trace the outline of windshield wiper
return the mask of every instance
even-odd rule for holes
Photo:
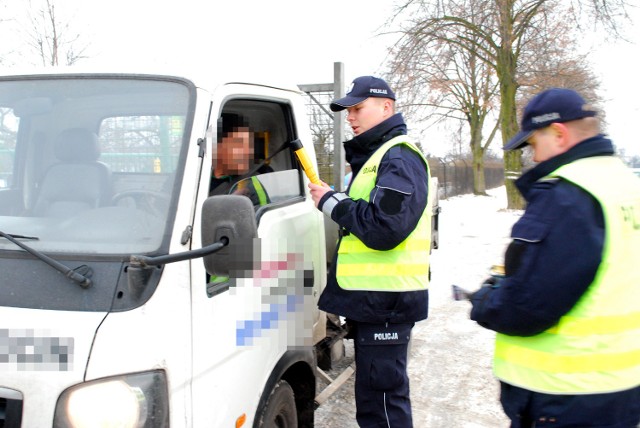
[[[20,239],[35,240],[39,240],[39,238],[37,237],[29,236],[14,234],[5,234],[13,238]],[[0,233],[2,233],[1,231]]]
[[[88,266],[82,265],[74,269],[72,269],[63,264],[17,240],[18,239],[38,240],[40,238],[27,236],[8,234],[0,231],[0,236],[8,240],[16,245],[52,267],[77,283],[83,288],[89,288],[92,284],[90,277],[93,271]]]

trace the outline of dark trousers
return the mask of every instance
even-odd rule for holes
[[[411,330],[414,324],[379,324],[353,323],[356,366],[355,393],[356,407],[356,420],[361,428],[409,428],[413,427],[407,368],[407,353]]]
[[[539,428],[543,427],[560,428],[637,428],[640,421],[640,387],[624,391],[601,394],[573,395],[561,395],[537,393],[501,382],[501,403],[506,414],[511,420],[511,428]]]

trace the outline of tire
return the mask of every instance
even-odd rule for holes
[[[298,424],[296,407],[293,389],[286,381],[280,380],[272,390],[263,410],[260,417],[258,426],[262,428],[297,428]]]

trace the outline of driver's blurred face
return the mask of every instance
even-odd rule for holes
[[[253,145],[254,147],[253,134],[247,127],[238,127],[223,135],[221,142],[217,146],[217,163],[216,170],[225,175],[240,175],[246,173],[250,168],[250,162],[254,154]]]

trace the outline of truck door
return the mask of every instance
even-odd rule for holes
[[[219,125],[211,146],[211,163],[213,172],[219,159],[216,154],[220,147],[220,134],[228,124],[218,122],[230,116],[234,122],[247,126],[252,134],[254,147],[249,170],[234,177],[212,176],[212,184],[227,180],[226,193],[241,194],[253,200],[259,238],[246,251],[251,254],[253,262],[251,269],[239,271],[231,270],[228,277],[211,277],[205,271],[201,260],[192,261],[193,341],[193,384],[194,426],[232,426],[244,417],[250,427],[265,386],[273,380],[274,366],[281,364],[287,350],[312,345],[311,333],[319,290],[324,284],[325,271],[323,218],[310,199],[304,177],[288,144],[292,140],[302,137],[311,145],[308,133],[297,129],[293,114],[295,106],[283,99],[267,101],[263,95],[259,100],[245,97],[228,100],[221,108],[220,114],[211,121]],[[200,230],[194,230],[194,237],[200,234]],[[211,185],[211,194],[217,194]]]

